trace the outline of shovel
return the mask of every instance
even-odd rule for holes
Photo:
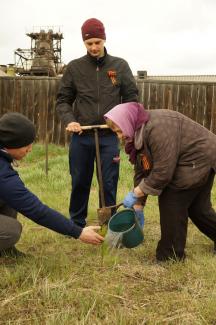
[[[103,183],[102,174],[101,163],[99,145],[98,129],[105,129],[109,128],[106,124],[104,125],[83,126],[80,128],[84,131],[93,129],[94,131],[95,144],[96,152],[96,162],[98,178],[99,190],[100,200],[101,204],[101,208],[97,208],[97,212],[99,223],[99,225],[103,226],[101,225],[107,224],[112,215],[112,209],[116,208],[117,209],[122,205],[124,204],[122,203],[121,203],[111,206],[106,207],[105,204],[105,200]]]

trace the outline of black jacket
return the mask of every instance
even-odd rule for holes
[[[127,62],[124,59],[108,55],[105,49],[105,56],[97,60],[88,54],[69,63],[61,80],[59,90],[57,96],[57,110],[62,120],[66,125],[71,122],[75,121],[83,125],[105,124],[103,115],[115,106],[122,102],[137,101],[138,92],[134,78]]]
[[[11,165],[12,161],[11,157],[4,151],[0,148],[0,200],[18,212],[19,212],[36,223],[59,233],[77,238],[80,236],[82,229],[71,221],[58,212],[52,209],[45,205],[32,193],[26,188],[24,184],[21,180],[18,174]]]

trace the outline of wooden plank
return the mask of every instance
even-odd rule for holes
[[[61,123],[60,119],[56,111],[56,97],[59,85],[59,80],[53,80],[50,80],[49,86],[48,105],[48,117],[47,126],[50,136],[50,141],[56,144],[63,145],[67,144],[69,142],[68,135],[65,130],[65,126]]]
[[[213,85],[207,85],[206,88],[206,104],[205,121],[205,127],[209,129],[210,131],[211,127],[212,110],[212,101],[213,89]]]
[[[0,118],[2,115],[1,109],[3,106],[3,93],[2,89],[3,85],[3,79],[4,78],[0,77]]]
[[[56,97],[55,88],[55,80],[51,80],[49,81],[48,96],[48,103],[47,122],[47,130],[50,143],[51,142],[53,142],[53,138],[55,125],[55,119],[54,121],[55,111],[55,95]]]
[[[5,111],[5,102],[6,98],[5,89],[5,81],[1,76],[0,81],[0,106],[1,104],[0,108],[0,112],[1,116],[5,113],[6,109]]]
[[[196,85],[192,85],[191,88],[191,118],[196,121],[196,108],[197,110],[196,103],[197,93],[197,89]]]
[[[22,92],[23,100],[22,113],[26,115],[30,120],[34,122],[34,80],[26,79],[25,78],[22,82]]]
[[[173,93],[172,85],[170,84],[164,84],[164,92],[163,101],[163,105],[162,107],[166,109],[173,109],[172,99]]]
[[[184,86],[183,84],[180,88],[179,86],[179,90],[178,105],[178,111],[183,114],[184,114],[185,97]]]
[[[146,90],[145,91],[146,95],[144,99],[145,101],[145,106],[147,109],[151,109],[151,85],[150,83],[146,83],[145,86]]]
[[[22,79],[21,78],[16,80],[14,89],[15,93],[15,111],[17,112],[21,112],[22,101],[23,101],[21,94],[22,93],[21,88]]]
[[[138,90],[139,102],[144,104],[145,89],[144,84],[143,82],[137,81],[136,85],[137,85]]]
[[[211,126],[210,130],[214,133],[216,134],[216,85],[213,85],[212,100],[212,109]]]
[[[14,94],[13,96],[14,91],[14,87],[13,78],[6,78],[8,79],[3,79],[1,85],[2,98],[1,103],[1,115],[6,114],[4,113],[9,112],[13,111],[13,104]]]
[[[157,85],[156,83],[152,83],[151,86],[151,109],[155,109],[157,106]]]
[[[200,85],[198,89],[197,106],[197,117],[196,121],[202,125],[205,125],[205,119],[206,101],[206,87],[204,85]]]
[[[66,138],[66,134],[68,135],[68,133],[66,133],[65,127],[65,126],[61,121],[56,111],[56,97],[58,90],[59,84],[58,82],[55,86],[56,91],[55,92],[55,108],[54,106],[55,114],[54,116],[55,120],[55,136],[54,143],[64,145],[68,142],[68,139]]]
[[[192,119],[193,115],[193,108],[192,97],[193,89],[193,85],[189,85],[188,87],[187,85],[186,101],[187,112],[187,116]]]
[[[36,141],[38,141],[39,137],[39,131],[38,133],[39,127],[39,104],[40,106],[39,99],[40,83],[40,79],[36,78],[34,80],[33,87],[34,91],[33,95],[33,99],[32,116],[33,122],[36,128],[36,133],[37,131],[36,137]]]
[[[164,88],[164,84],[157,84],[157,106],[154,108],[159,109],[165,108],[163,107],[163,103],[164,95],[163,97]]]
[[[174,110],[178,111],[178,101],[179,89],[179,85],[175,84],[172,84],[172,110]]]
[[[48,79],[40,79],[39,82],[40,86],[39,87],[38,99],[39,97],[39,107],[38,118],[39,122],[38,137],[39,142],[45,143],[44,142],[46,138],[47,130],[47,126],[48,106],[48,99],[49,87],[49,83],[50,83]]]
[[[7,80],[8,86],[7,101],[7,105],[9,106],[7,106],[9,111],[14,112],[15,110],[15,94],[14,90],[15,84],[15,79],[13,78],[11,78]]]

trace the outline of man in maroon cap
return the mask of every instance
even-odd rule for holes
[[[108,111],[121,102],[137,102],[137,95],[138,93],[134,78],[127,62],[123,59],[109,55],[104,45],[106,38],[105,29],[103,24],[99,19],[91,18],[84,22],[81,28],[82,36],[87,52],[85,56],[74,60],[69,63],[61,80],[59,90],[57,96],[57,110],[68,131],[72,133],[69,154],[70,171],[72,179],[72,190],[69,210],[71,218],[79,226],[84,227],[86,222],[88,203],[90,190],[94,168],[95,152],[94,130],[82,132],[81,126],[105,124],[104,116]],[[118,140],[115,134],[109,129],[104,130],[99,130],[99,140],[105,201],[106,206],[111,206],[116,204],[117,185],[119,174],[119,149]]]

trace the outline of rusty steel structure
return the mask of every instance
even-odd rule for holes
[[[62,50],[61,46],[61,42],[63,38],[63,33],[61,32],[59,27],[53,27],[47,26],[45,27],[34,27],[32,32],[26,34],[31,40],[31,45],[30,49],[23,49],[19,48],[14,51],[15,59],[15,63],[16,73],[19,75],[27,75],[48,76],[53,77],[58,75],[62,73],[63,66],[61,54]]]

